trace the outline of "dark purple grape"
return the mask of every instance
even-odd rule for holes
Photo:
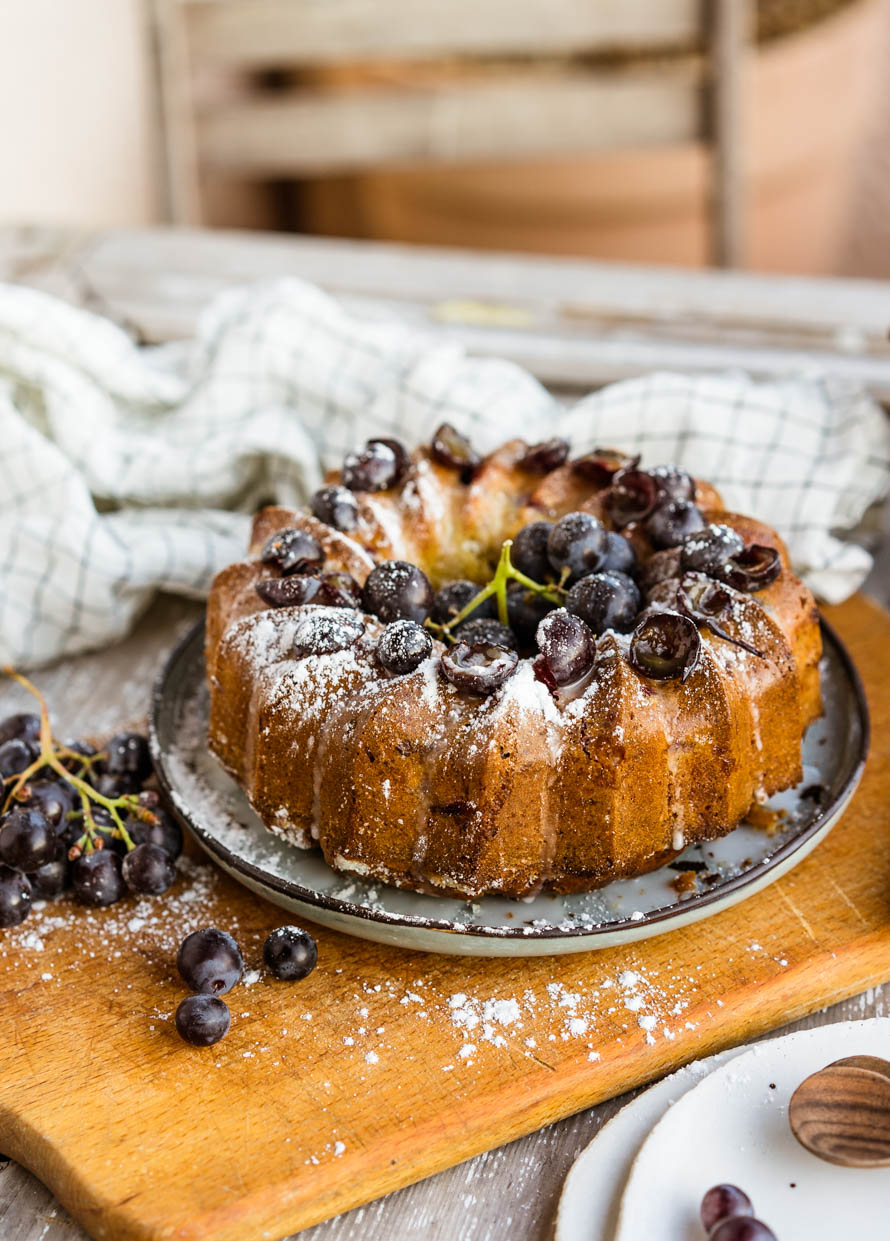
[[[368,441],[362,450],[347,454],[342,471],[342,484],[351,492],[381,492],[395,486],[402,478],[409,464],[407,455],[397,441],[373,439]]]
[[[689,536],[705,528],[705,522],[700,511],[692,502],[683,500],[671,500],[659,505],[648,518],[645,524],[646,531],[656,548],[663,549],[679,546]]]
[[[680,561],[682,569],[703,573],[712,576],[722,576],[730,559],[744,551],[744,542],[737,532],[727,525],[711,523],[701,530],[693,532],[684,541],[680,550]]]
[[[617,472],[633,468],[639,463],[639,456],[631,458],[626,454],[616,450],[596,448],[590,453],[580,457],[571,462],[571,467],[574,472],[600,486],[609,486]]]
[[[675,612],[659,611],[644,617],[636,627],[631,640],[629,656],[631,665],[646,676],[658,680],[681,679],[685,681],[697,666],[701,648],[701,640],[696,625],[687,617]]]
[[[554,608],[554,603],[525,587],[520,583],[512,581],[507,584],[507,609],[510,628],[521,637],[531,640],[544,616]]]
[[[125,855],[122,862],[122,875],[128,887],[134,892],[150,895],[158,895],[168,890],[175,881],[176,872],[173,860],[167,852],[155,844],[141,842]]]
[[[74,809],[76,796],[73,786],[60,780],[48,780],[29,783],[23,791],[28,794],[20,804],[22,808],[37,810],[44,815],[59,834],[67,824],[67,815]]]
[[[756,1219],[737,1216],[727,1219],[716,1225],[709,1235],[708,1241],[777,1241],[774,1232],[763,1223]]]
[[[39,745],[41,724],[40,718],[37,714],[23,713],[18,713],[5,718],[0,723],[0,746],[9,741],[15,739]]]
[[[557,572],[568,569],[572,578],[580,578],[599,569],[607,554],[608,542],[605,529],[595,516],[582,512],[572,512],[559,519],[552,528],[548,538],[547,553],[551,564]]]
[[[132,732],[120,732],[111,737],[104,748],[107,753],[106,769],[109,774],[115,776],[124,776],[141,785],[153,774],[153,769],[148,742],[145,736]]]
[[[333,485],[322,488],[313,494],[310,510],[317,519],[341,532],[351,531],[357,526],[359,518],[358,504],[352,491],[342,485]]]
[[[67,857],[60,856],[45,864],[29,875],[33,896],[37,899],[54,899],[63,894],[68,884],[69,872]]]
[[[85,853],[71,863],[70,874],[74,897],[80,903],[88,906],[99,907],[109,906],[127,894],[127,888],[121,873],[121,860],[117,853],[107,848]]]
[[[444,584],[435,594],[432,607],[431,619],[438,624],[445,625],[450,623],[480,591],[480,586],[468,580],[454,580]],[[496,605],[493,595],[475,607],[471,615],[475,617],[496,615]]]
[[[657,483],[651,475],[632,465],[618,471],[614,476],[603,501],[610,518],[616,527],[623,528],[632,522],[644,520],[651,513],[662,496]]]
[[[613,531],[607,531],[607,549],[605,558],[601,566],[601,572],[617,572],[630,576],[634,575],[638,566],[636,553],[630,541],[622,535]]]
[[[13,738],[0,745],[0,778],[7,780],[18,775],[31,765],[38,758],[39,750],[33,743],[19,738]]]
[[[104,772],[92,778],[89,782],[95,790],[103,796],[110,798],[115,798],[126,795],[138,794],[142,787],[142,782],[134,776],[123,773],[115,774]]]
[[[495,618],[473,616],[459,625],[454,631],[454,636],[460,641],[472,645],[480,643],[501,646],[515,651],[519,651],[519,642],[513,630]]]
[[[416,566],[405,561],[391,560],[377,565],[370,573],[363,588],[362,596],[365,609],[386,623],[401,619],[409,619],[421,624],[428,617],[433,603],[433,590],[425,574]]]
[[[568,440],[558,437],[530,446],[518,463],[519,468],[535,473],[544,474],[562,466],[568,458],[570,450],[570,445]]]
[[[430,457],[439,464],[463,471],[472,471],[480,465],[481,458],[473,449],[469,439],[448,423],[444,423],[435,432],[432,438],[430,449]]]
[[[317,602],[329,606],[362,609],[362,602],[361,587],[355,578],[350,574],[344,571],[323,573],[320,578],[320,589]]]
[[[694,500],[695,494],[695,482],[689,474],[671,465],[662,465],[651,468],[647,472],[655,481],[661,493],[673,500]]]
[[[633,627],[642,604],[640,592],[631,578],[624,574],[615,572],[605,572],[588,575],[573,585],[566,598],[565,608],[582,619],[596,635],[610,629],[620,632],[629,632]]]
[[[776,548],[755,544],[747,547],[728,562],[723,578],[729,584],[738,590],[753,593],[764,589],[780,576],[782,566],[780,556]]]
[[[308,932],[296,926],[288,925],[276,929],[266,938],[263,948],[263,957],[266,965],[275,978],[284,981],[298,981],[307,977],[315,967],[317,962],[317,948],[315,940]]]
[[[364,632],[365,624],[359,615],[344,608],[319,608],[304,616],[296,626],[293,643],[294,652],[299,657],[332,653],[352,646]]]
[[[543,584],[553,579],[554,573],[548,554],[548,541],[553,529],[553,523],[539,520],[524,527],[514,537],[510,551],[511,562],[515,568],[537,583]]]
[[[312,535],[299,528],[287,528],[273,534],[266,542],[260,552],[260,562],[277,566],[283,575],[320,569],[324,565],[325,555],[322,546]]]
[[[193,1046],[204,1047],[216,1044],[227,1034],[230,1027],[230,1012],[224,1001],[212,995],[199,994],[189,996],[180,1003],[175,1014],[175,1022],[177,1030],[183,1040]]]
[[[731,1217],[753,1217],[753,1206],[747,1195],[735,1185],[725,1183],[714,1186],[707,1191],[703,1197],[700,1210],[701,1222],[707,1234],[718,1224]]]
[[[392,622],[384,630],[377,645],[377,657],[381,665],[389,672],[395,675],[404,675],[413,671],[432,654],[433,646],[432,637],[424,627],[413,621],[403,619]]]
[[[56,831],[46,816],[37,810],[24,808],[11,811],[0,822],[0,861],[11,868],[24,873],[33,872],[56,856],[57,850]]]
[[[682,576],[681,553],[679,547],[656,552],[642,564],[639,574],[639,581],[643,591],[647,592],[663,581],[678,580]]]
[[[679,604],[678,609],[692,618],[709,623],[712,619],[727,615],[732,608],[732,597],[728,589],[721,583],[712,579],[701,573],[686,573],[679,583],[671,583],[675,588],[675,596]]]
[[[299,606],[312,602],[318,595],[321,587],[320,578],[306,574],[294,574],[280,578],[262,579],[255,583],[255,588],[261,599],[272,607],[288,607]]]
[[[104,759],[99,759],[90,763],[88,767],[85,763],[79,762],[76,758],[67,756],[60,759],[61,765],[67,770],[77,774],[87,771],[93,775],[99,774],[104,768]],[[94,759],[98,751],[91,743],[80,740],[70,740],[63,743],[64,747],[80,757]]]
[[[150,823],[131,816],[126,823],[128,833],[135,844],[149,843],[161,847],[174,861],[181,855],[183,847],[183,834],[181,828],[172,815],[162,808],[158,807],[151,811],[157,821]]]
[[[177,964],[180,975],[192,991],[218,995],[227,994],[239,981],[243,972],[243,958],[237,944],[231,935],[217,928],[198,929],[184,939],[178,951]]]
[[[32,886],[28,878],[19,872],[0,865],[0,928],[7,928],[16,926],[23,922],[30,912],[32,903]]]
[[[516,651],[492,644],[478,644],[471,646],[463,642],[459,642],[443,654],[441,661],[442,673],[456,688],[480,695],[487,695],[504,683],[515,670],[520,659]]]
[[[550,612],[539,624],[536,634],[537,643],[555,684],[560,686],[574,683],[589,670],[594,661],[596,649],[594,635],[586,623],[579,617],[560,607]]]

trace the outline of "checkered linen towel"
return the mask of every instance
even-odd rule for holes
[[[756,514],[786,537],[797,570],[822,598],[838,602],[860,585],[871,563],[864,549],[837,540],[831,532],[850,528],[887,488],[890,447],[885,416],[861,391],[815,376],[762,385],[738,374],[708,377],[660,374],[612,385],[565,409],[524,370],[508,362],[470,357],[457,344],[397,323],[357,320],[315,287],[290,279],[232,291],[215,299],[201,318],[193,341],[142,349],[113,323],[27,288],[0,285],[0,662],[26,666],[111,642],[124,634],[158,588],[202,597],[218,569],[243,554],[250,511],[262,500],[301,505],[345,452],[373,435],[398,436],[412,445],[448,419],[485,451],[512,435],[535,441],[557,433],[569,437],[576,453],[604,444],[643,454],[644,465],[671,461],[716,484],[731,509]]]

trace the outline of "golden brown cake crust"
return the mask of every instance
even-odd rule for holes
[[[296,657],[295,627],[315,606],[269,608],[256,592],[259,550],[270,536],[286,528],[302,528],[322,542],[329,569],[348,571],[362,584],[376,561],[399,558],[421,566],[436,586],[454,577],[488,580],[503,541],[529,523],[580,509],[604,518],[603,488],[564,466],[542,477],[520,468],[526,445],[513,440],[488,457],[469,484],[419,451],[401,487],[375,495],[359,494],[360,524],[343,535],[304,513],[268,508],[255,518],[250,557],[217,576],[207,610],[207,666],[211,694],[210,749],[239,782],[268,828],[301,847],[319,846],[332,867],[406,887],[467,897],[494,891],[516,896],[547,887],[562,891],[586,890],[655,868],[692,843],[714,838],[734,828],[752,805],[801,779],[801,736],[821,710],[819,681],[820,633],[814,600],[788,567],[786,550],[775,532],[751,518],[725,512],[714,488],[699,482],[695,498],[706,520],[731,526],[749,543],[776,547],[784,566],[775,581],[754,595],[726,588],[733,601],[724,629],[758,650],[757,655],[701,629],[701,659],[688,681],[655,681],[636,670],[627,659],[628,636],[607,631],[598,638],[595,666],[580,687],[554,696],[538,678],[528,657],[498,690],[483,699],[458,690],[439,674],[440,642],[415,672],[387,676],[374,656],[382,624],[368,615],[361,638],[346,650]],[[644,561],[653,551],[642,530],[625,530]]]

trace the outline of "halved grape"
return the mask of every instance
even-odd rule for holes
[[[614,476],[610,486],[604,497],[604,505],[615,527],[622,528],[635,521],[642,521],[650,514],[662,497],[656,482],[648,473],[633,466],[618,471]]]
[[[443,674],[457,688],[479,695],[487,695],[502,685],[515,670],[520,660],[517,652],[494,644],[480,643],[472,645],[460,642],[442,655],[441,666]]]
[[[591,452],[575,459],[570,463],[572,471],[600,486],[609,486],[616,474],[625,469],[636,468],[640,460],[639,456],[631,457],[624,453],[613,449],[596,448]]]
[[[730,559],[723,574],[724,580],[737,589],[750,593],[759,591],[767,587],[780,575],[782,567],[780,555],[774,547],[752,544]]]
[[[692,620],[676,612],[658,611],[645,616],[637,626],[631,639],[629,658],[632,666],[645,675],[655,680],[686,679],[697,667],[701,649],[700,635]]]
[[[474,450],[468,438],[449,423],[443,423],[435,432],[431,440],[430,453],[433,460],[440,464],[454,469],[472,471],[480,464],[481,458]]]
[[[568,458],[570,447],[569,441],[562,438],[552,438],[552,439],[530,446],[518,463],[519,468],[535,473],[544,474],[562,466]]]

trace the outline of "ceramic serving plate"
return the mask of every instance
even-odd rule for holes
[[[890,1051],[890,1018],[829,1024],[725,1051],[685,1067],[638,1095],[604,1126],[576,1160],[565,1181],[554,1230],[554,1241],[699,1241],[705,1236],[698,1217],[701,1198],[709,1186],[727,1181],[740,1185],[752,1198],[758,1215],[782,1238],[836,1241],[839,1217],[855,1238],[881,1235],[890,1193],[890,1169],[837,1168],[815,1158],[794,1140],[788,1122],[788,1100],[798,1084],[810,1073],[853,1053],[886,1057]],[[695,1158],[689,1159],[690,1139],[694,1142]]]
[[[522,901],[493,896],[470,902],[413,893],[335,873],[317,852],[297,849],[267,832],[238,787],[209,754],[206,743],[208,698],[204,682],[203,624],[190,631],[171,655],[158,680],[152,707],[150,739],[159,780],[184,824],[219,865],[245,886],[297,915],[356,936],[418,950],[478,956],[538,956],[592,950],[653,936],[717,913],[759,891],[803,860],[836,823],[859,783],[868,746],[868,717],[863,688],[848,653],[830,627],[823,621],[824,656],[821,669],[825,714],[807,732],[803,748],[804,778],[798,787],[772,798],[767,807],[784,812],[774,833],[744,824],[722,840],[690,848],[674,862],[642,878],[619,881],[592,893],[565,895],[546,893]],[[697,871],[696,892],[681,898],[675,886],[682,871]]]

